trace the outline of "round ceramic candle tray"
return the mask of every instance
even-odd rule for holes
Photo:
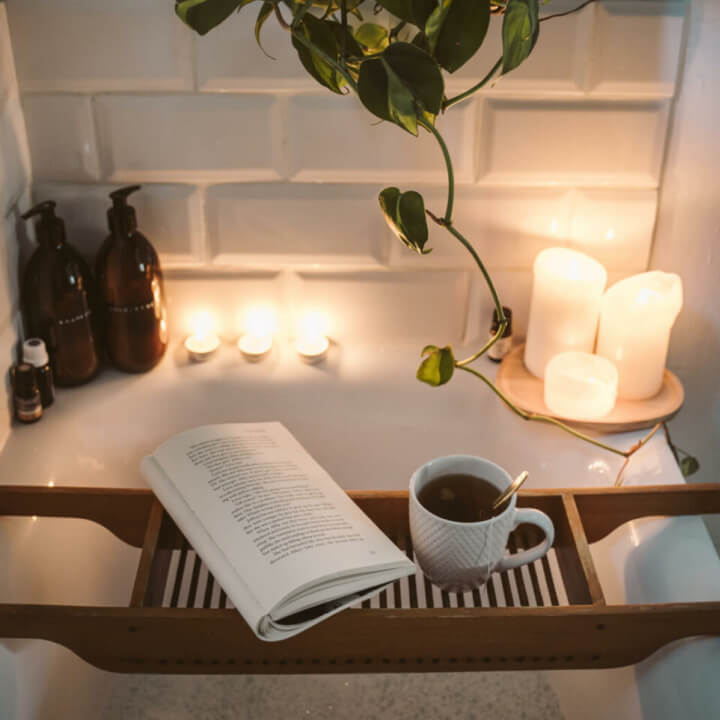
[[[611,412],[601,419],[592,421],[576,421],[552,413],[544,403],[544,382],[533,375],[524,365],[524,344],[515,347],[503,360],[496,376],[496,385],[513,403],[526,412],[532,412],[551,416],[574,425],[604,432],[619,432],[649,428],[660,422],[668,420],[678,412],[684,401],[684,389],[676,375],[666,369],[662,387],[658,394],[646,400],[627,400],[619,399]]]

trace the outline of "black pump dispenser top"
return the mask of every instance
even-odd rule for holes
[[[39,216],[39,220],[36,225],[37,238],[39,242],[48,241],[54,246],[58,246],[65,242],[66,237],[64,221],[55,215],[56,202],[52,201],[45,201],[36,205],[20,216],[26,221],[35,216]]]
[[[109,227],[110,231],[114,234],[128,235],[137,229],[137,222],[135,209],[127,204],[127,199],[130,194],[141,189],[141,185],[125,186],[108,194],[113,201],[113,206],[107,212]]]

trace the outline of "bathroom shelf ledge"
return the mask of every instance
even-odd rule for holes
[[[540,508],[554,520],[557,538],[547,557],[521,569],[494,575],[483,589],[463,594],[439,592],[421,574],[395,583],[374,599],[339,614],[293,638],[277,644],[256,639],[150,490],[0,486],[0,515],[86,518],[101,524],[125,542],[142,549],[128,607],[98,607],[0,604],[0,638],[46,639],[65,646],[90,663],[104,670],[137,673],[243,673],[247,674],[459,671],[617,667],[638,662],[668,643],[691,636],[720,634],[720,602],[625,605],[606,605],[589,547],[626,521],[645,516],[673,516],[720,513],[720,487],[716,484],[521,492],[517,504]],[[408,492],[349,492],[354,501],[413,559],[407,516]],[[510,552],[535,544],[534,527],[522,525],[511,535]]]

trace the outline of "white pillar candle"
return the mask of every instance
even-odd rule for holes
[[[556,355],[547,364],[545,376],[544,395],[545,403],[552,413],[565,418],[577,420],[595,420],[606,416],[615,406],[618,384],[618,372],[613,363],[606,359],[589,353],[572,351]]]
[[[614,284],[603,297],[596,353],[613,361],[618,368],[619,378],[618,394],[620,398],[637,400],[646,399],[658,393],[662,385],[671,329],[682,306],[682,281],[676,274],[653,271],[631,277]]]
[[[602,295],[608,277],[605,269],[599,262],[580,252],[563,248],[548,248],[539,253],[534,262],[534,276],[524,360],[529,371],[539,378],[544,378],[546,365],[553,356],[568,351],[593,352]]]

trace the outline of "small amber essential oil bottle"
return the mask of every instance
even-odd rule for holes
[[[23,362],[27,363],[33,366],[37,383],[41,398],[43,408],[46,408],[53,404],[55,396],[53,374],[45,344],[41,338],[28,338],[23,344]]]
[[[512,312],[510,308],[503,306],[503,313],[507,321],[506,327],[501,337],[488,349],[487,354],[490,359],[495,362],[499,362],[509,353],[512,348],[513,339],[512,318]],[[489,334],[489,338],[494,337],[500,326],[500,321],[496,308],[493,312],[493,316]]]
[[[19,421],[25,423],[33,423],[41,418],[43,410],[40,392],[38,388],[35,371],[32,365],[23,362],[15,366],[12,373],[15,414]]]

